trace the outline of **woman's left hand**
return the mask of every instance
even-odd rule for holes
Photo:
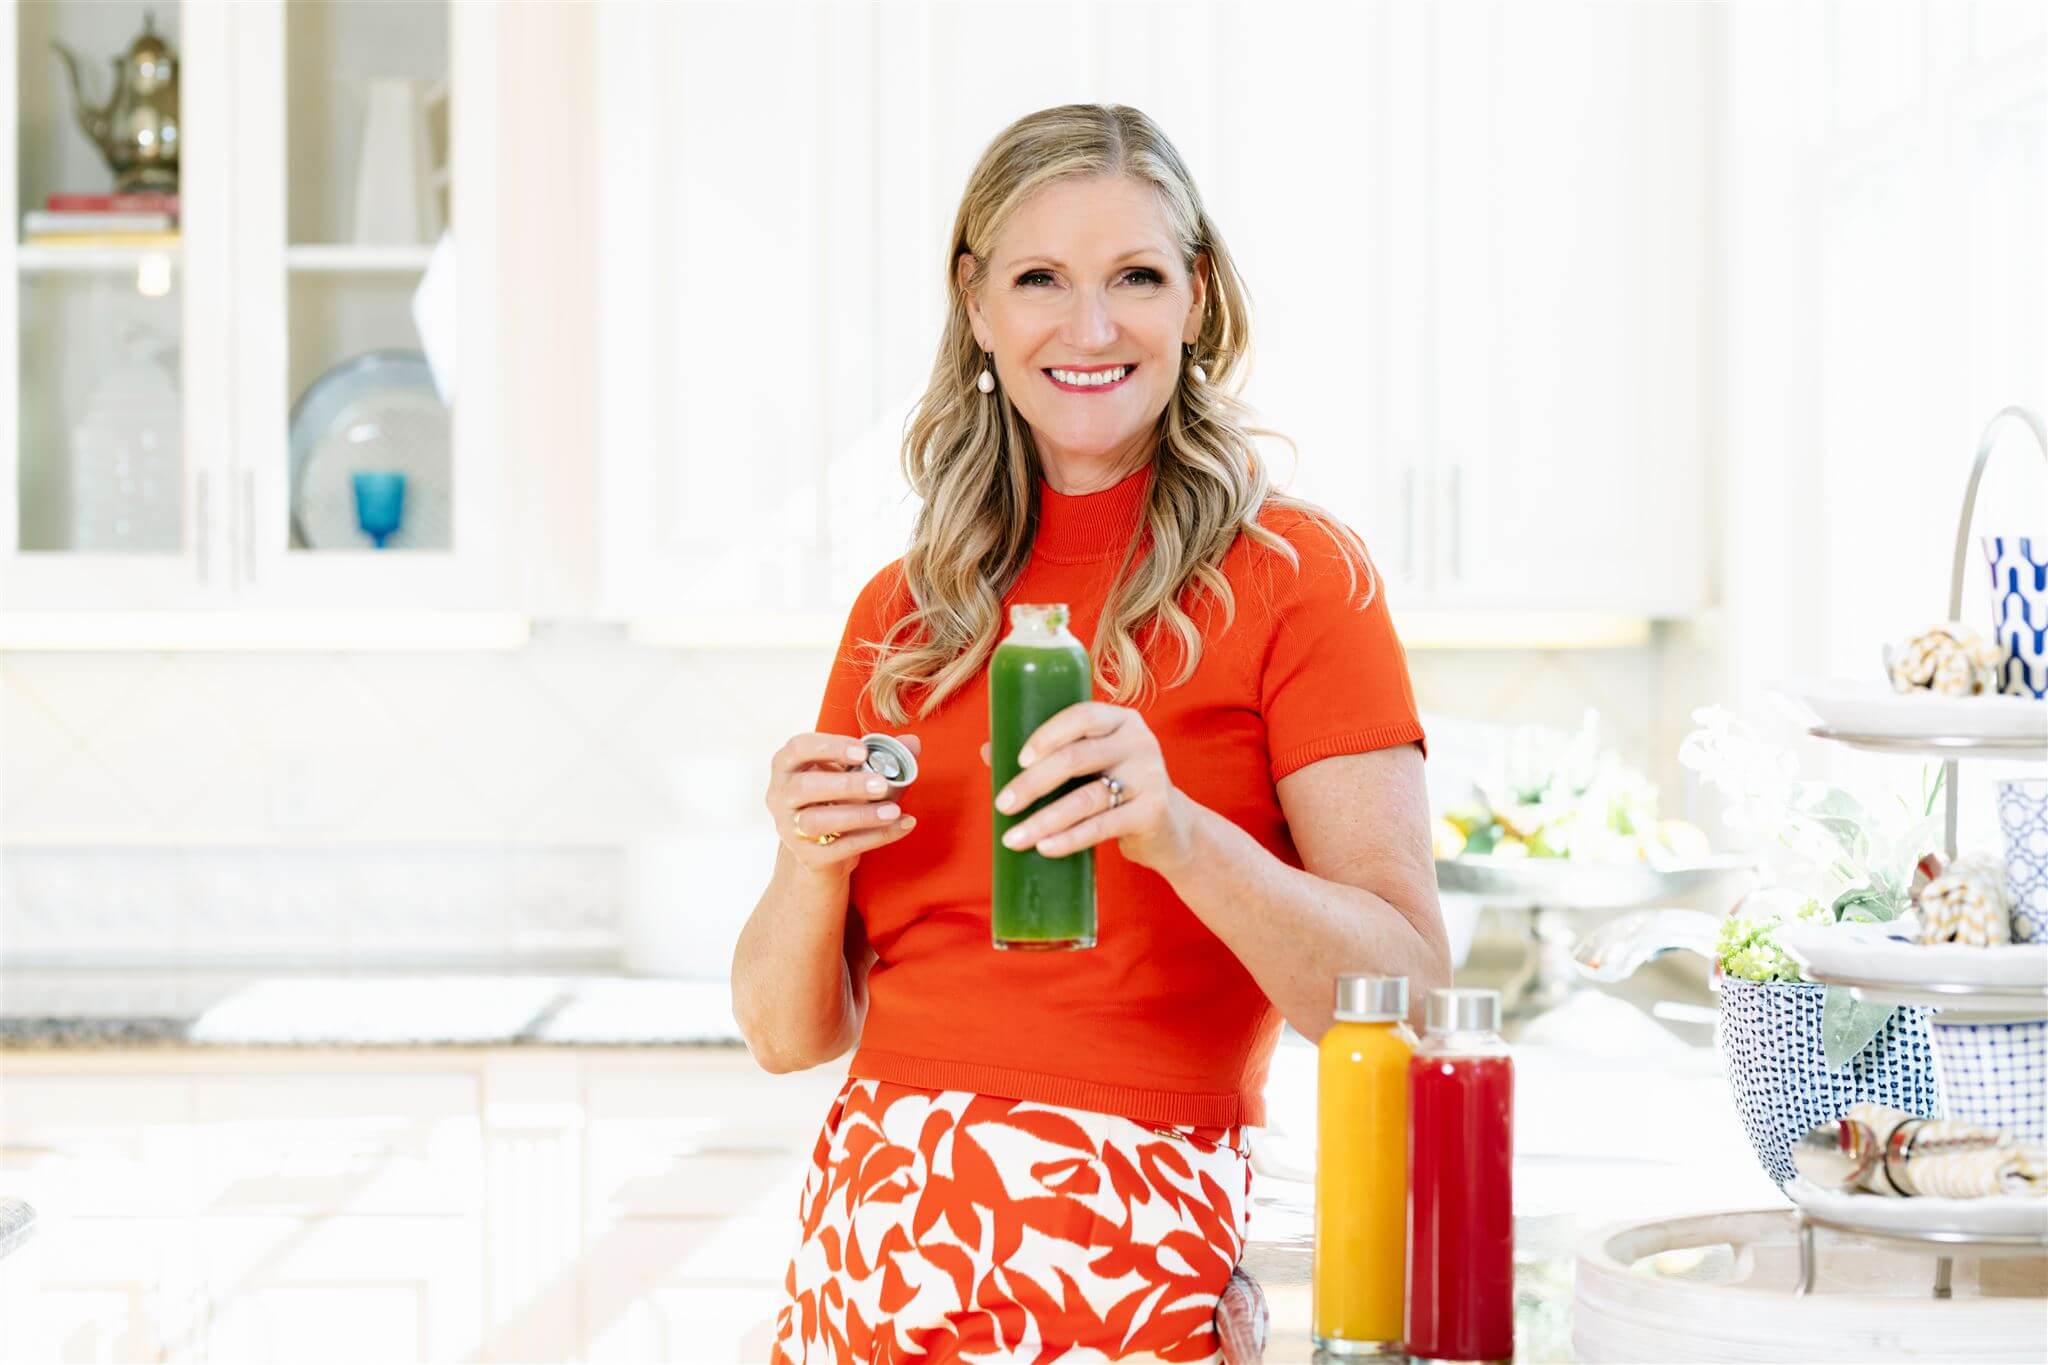
[[[1185,860],[1192,846],[1192,806],[1172,784],[1156,737],[1135,709],[1096,702],[1081,702],[1061,710],[1033,732],[1020,751],[1023,769],[998,795],[996,805],[1005,815],[1022,810],[1075,777],[1111,777],[1121,784],[1121,798],[1112,810],[1110,784],[1092,780],[1021,821],[1004,836],[1006,846],[1017,849],[1036,847],[1044,856],[1059,857],[1114,839],[1127,860],[1163,872]],[[988,744],[980,750],[985,764],[991,760]]]

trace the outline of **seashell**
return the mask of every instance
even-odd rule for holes
[[[1965,625],[1953,622],[1934,626],[1913,635],[1886,653],[1890,678],[1895,691],[1927,690],[1943,696],[1965,697],[1997,692],[2002,651],[1999,646]]]
[[[1927,883],[1916,897],[1921,920],[1919,940],[1922,944],[1955,943],[1976,946],[2001,946],[2010,942],[2010,924],[2003,870],[1995,860],[1980,856],[1957,860],[1945,874]]]

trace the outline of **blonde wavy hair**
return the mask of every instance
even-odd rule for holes
[[[1241,532],[1299,565],[1294,546],[1258,520],[1266,507],[1295,509],[1329,533],[1370,603],[1374,590],[1371,566],[1355,533],[1318,507],[1274,490],[1253,437],[1277,435],[1252,424],[1250,411],[1238,398],[1250,356],[1249,295],[1180,155],[1157,125],[1139,110],[1125,106],[1076,104],[1045,109],[1017,120],[994,139],[969,176],[944,262],[950,308],[928,386],[907,425],[900,458],[910,486],[922,501],[902,569],[914,606],[867,646],[875,663],[863,696],[890,724],[907,724],[906,692],[922,692],[916,715],[925,716],[977,674],[999,640],[1002,599],[1028,561],[1037,518],[1037,458],[1029,429],[1003,392],[984,397],[975,386],[984,362],[969,323],[965,297],[984,283],[993,246],[1019,205],[1048,184],[1078,177],[1120,176],[1155,189],[1190,273],[1206,260],[1208,289],[1194,355],[1209,377],[1198,385],[1185,369],[1160,418],[1149,499],[1110,589],[1091,649],[1098,686],[1114,703],[1144,705],[1156,686],[1146,651],[1161,638],[1178,644],[1179,667],[1167,686],[1185,683],[1200,662],[1202,633],[1188,610],[1207,592],[1221,602],[1226,629],[1237,607],[1220,563]],[[963,289],[958,262],[963,252],[973,257],[971,278]],[[1152,547],[1142,561],[1132,563],[1147,529]]]

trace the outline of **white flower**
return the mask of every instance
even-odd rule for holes
[[[1741,720],[1722,707],[1704,707],[1694,713],[1696,727],[1680,745],[1680,761],[1728,800],[1724,818],[1732,828],[1748,829],[1794,857],[1798,865],[1776,869],[1780,880],[1832,904],[1842,891],[1861,887],[1876,893],[1893,914],[1905,908],[1915,862],[1934,847],[1939,822],[1925,793],[1918,808],[1902,800],[1871,810],[1848,791],[1822,783],[1799,781],[1796,761],[1789,752],[1763,741]]]

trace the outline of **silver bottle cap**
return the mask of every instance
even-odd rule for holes
[[[1427,1032],[1498,1032],[1502,1000],[1498,991],[1487,989],[1439,988],[1431,991],[1426,1001],[1425,1022]]]
[[[861,740],[868,753],[862,766],[886,780],[892,791],[899,791],[915,781],[918,773],[916,758],[908,747],[892,736],[884,734],[866,734]]]
[[[1390,1022],[1405,1019],[1408,1009],[1408,978],[1348,973],[1338,975],[1336,984],[1335,1017],[1340,1020],[1370,1022]]]

